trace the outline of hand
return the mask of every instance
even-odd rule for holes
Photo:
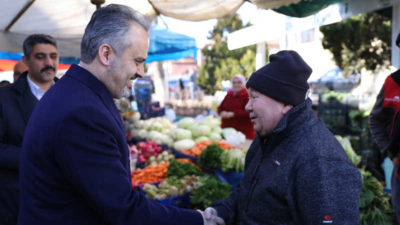
[[[234,117],[234,113],[232,112],[228,112],[226,113],[227,117],[227,118],[231,118]]]
[[[220,116],[223,118],[227,118],[227,112],[225,111],[221,111]]]
[[[392,161],[395,166],[398,160],[399,160],[398,157],[394,157],[392,160]]]
[[[214,208],[210,207],[209,207],[203,212],[202,213],[204,221],[204,225],[225,225],[225,224],[224,220],[220,217],[218,217],[218,213]]]

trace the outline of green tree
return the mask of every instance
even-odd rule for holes
[[[330,50],[336,63],[343,71],[345,75],[356,73],[360,73],[363,68],[370,71],[375,71],[380,68],[388,68],[390,63],[391,51],[391,19],[375,12],[365,14],[361,14],[342,21],[337,23],[320,27],[320,30],[324,35],[322,43],[324,48]]]
[[[209,94],[213,94],[218,90],[222,90],[222,80],[230,80],[235,74],[243,74],[246,78],[253,72],[255,71],[255,56],[256,49],[255,45],[242,48],[230,51],[227,46],[227,39],[226,37],[228,33],[235,31],[248,26],[249,25],[244,26],[241,20],[237,14],[219,19],[213,30],[210,33],[209,39],[212,40],[212,44],[206,46],[202,49],[202,53],[205,58],[205,61],[199,70],[199,76],[197,81],[200,87],[205,90]]]

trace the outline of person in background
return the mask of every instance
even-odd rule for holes
[[[213,205],[205,210],[205,216],[221,216],[227,225],[238,224],[273,224],[277,225],[292,224],[313,225],[322,224],[359,225],[359,199],[361,191],[361,177],[357,168],[351,163],[342,147],[334,136],[316,116],[311,107],[312,103],[307,94],[309,87],[307,81],[312,71],[296,51],[281,51],[270,56],[269,63],[252,74],[246,84],[249,91],[250,98],[245,108],[250,114],[257,136],[250,147],[246,156],[244,175],[240,183],[227,199],[213,203]]]
[[[4,80],[0,82],[0,87],[2,87],[10,84],[11,83],[7,80]]]
[[[16,81],[21,75],[22,74],[26,71],[28,70],[28,68],[23,61],[21,61],[17,62],[14,66],[13,71],[13,82],[17,82]]]
[[[253,124],[250,119],[249,114],[250,113],[245,110],[245,106],[249,100],[249,96],[247,91],[245,87],[245,79],[243,75],[235,75],[232,79],[232,89],[228,91],[228,92],[224,99],[221,103],[217,110],[222,119],[221,128],[231,127],[241,132],[245,135],[247,139],[254,139],[255,135]]]
[[[54,38],[48,35],[40,34],[35,34],[27,37],[23,44],[23,50],[24,54],[23,59],[24,63],[18,62],[14,69],[14,75],[20,71],[24,71],[14,83],[5,87],[0,88],[0,224],[5,225],[16,225],[17,221],[19,201],[19,175],[20,163],[19,158],[25,130],[33,110],[38,102],[54,83],[59,59],[56,42]],[[44,126],[49,122],[44,122]],[[27,69],[23,65],[27,65]]]
[[[400,135],[400,131],[395,129],[394,124],[399,123],[399,119],[396,123],[396,118],[400,110],[400,70],[398,70],[388,76],[385,81],[378,95],[374,106],[369,117],[369,123],[371,134],[380,149],[383,156],[387,156],[393,161],[394,165],[391,182],[392,198],[393,207],[396,213],[398,223],[400,223],[400,192],[399,157],[399,152],[398,150],[400,138],[395,135]],[[399,33],[396,40],[397,47],[400,47],[400,33]]]
[[[89,225],[100,224],[125,225],[129,224],[142,225],[208,225],[221,224],[221,218],[215,216],[205,220],[201,211],[185,209],[162,205],[156,201],[148,199],[144,194],[132,188],[129,151],[122,120],[112,98],[120,98],[126,95],[128,81],[144,75],[144,63],[148,53],[150,21],[144,16],[124,5],[110,4],[95,11],[85,29],[81,43],[81,60],[79,65],[72,64],[67,72],[43,98],[38,104],[29,121],[23,143],[20,160],[21,203],[18,222],[19,225],[33,224],[48,225]]]

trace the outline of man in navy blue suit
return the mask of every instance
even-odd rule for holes
[[[146,60],[149,42],[148,30],[150,25],[145,17],[126,6],[112,4],[95,11],[86,29],[81,44],[81,65],[73,65],[38,104],[33,113],[25,134],[21,159],[21,205],[18,224],[48,224],[55,225],[72,224],[76,225],[105,224],[121,225],[132,224],[141,225],[152,224],[181,225],[214,224],[223,222],[218,216],[204,221],[201,211],[183,209],[165,206],[146,198],[143,194],[132,189],[129,162],[129,153],[121,118],[112,100],[129,93],[126,88],[128,81],[144,74],[143,64]]]
[[[36,104],[48,89],[53,85],[58,65],[58,56],[57,47],[55,39],[48,35],[38,34],[28,36],[23,44],[23,48],[24,54],[23,58],[24,64],[20,61],[14,69],[14,72],[19,71],[23,72],[18,80],[14,79],[14,83],[5,87],[0,88],[0,225],[16,225],[17,221],[19,200],[19,178],[18,176],[20,164],[19,160],[22,142],[26,126],[33,110]]]

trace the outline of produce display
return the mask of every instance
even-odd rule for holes
[[[163,151],[163,152],[159,154],[156,156],[150,156],[146,162],[146,165],[156,165],[162,163],[168,162],[175,158],[175,156],[170,152],[172,151]]]
[[[137,151],[138,149],[138,162],[144,164],[142,163],[146,163],[149,158],[152,157],[156,157],[162,152],[162,148],[156,143],[151,141],[146,141],[148,142],[139,142],[136,146]]]
[[[157,185],[150,184],[146,184],[143,186],[143,190],[148,198],[153,199],[162,199],[174,197],[186,194],[191,192],[198,187],[199,183],[199,177],[195,175],[190,175],[192,176],[187,175],[180,179],[176,177],[169,177]]]
[[[129,136],[137,139],[131,147],[131,160],[137,159],[136,169],[133,167],[132,178],[132,186],[145,193],[147,197],[158,201],[163,204],[202,209],[210,205],[213,201],[227,197],[232,189],[229,179],[221,179],[221,171],[225,172],[230,171],[243,172],[245,152],[237,148],[233,143],[239,143],[246,139],[244,135],[232,128],[220,129],[220,118],[208,117],[196,121],[192,118],[184,118],[175,124],[164,118],[154,118],[146,120],[140,120],[132,115],[126,122],[126,130],[130,131]]]
[[[166,118],[162,117],[153,118],[146,120],[131,119],[127,120],[125,126],[127,131],[130,131],[130,136],[136,138],[149,140],[161,145],[166,145],[174,148],[178,150],[188,150],[194,147],[196,143],[204,141],[220,141],[222,140],[230,145],[237,146],[245,142],[245,135],[233,128],[227,128],[221,129],[221,120],[211,116],[196,121],[192,118],[188,117],[182,119],[175,124]]]
[[[199,169],[200,168],[195,167],[192,163],[183,163],[176,160],[171,160],[170,164],[168,168],[167,177],[172,177],[181,178],[188,175],[200,175],[202,174]],[[183,159],[179,159],[177,160],[181,160]]]
[[[196,143],[194,147],[188,150],[181,150],[181,152],[188,155],[195,156],[197,157],[201,155],[202,151],[208,147],[206,146],[208,146],[214,143],[214,142],[208,140],[206,141],[201,141]],[[217,145],[225,150],[229,150],[235,147],[223,141],[215,141],[215,142]]]
[[[142,169],[138,169],[133,172],[132,177],[132,182],[133,186],[144,185],[142,184],[159,182],[167,177],[168,166],[170,165],[170,162],[164,162],[166,163],[161,163],[156,165],[150,166],[148,166]],[[182,162],[190,163],[190,160],[186,159],[177,159],[177,161]]]
[[[203,210],[211,205],[214,201],[219,200],[225,199],[230,195],[231,191],[231,187],[229,184],[223,183],[213,177],[205,175],[201,177],[198,185],[199,187],[194,190],[190,202],[194,208]]]
[[[199,158],[199,159],[198,163],[201,168],[205,168],[208,170],[214,170],[222,166],[222,161],[221,156],[224,150],[216,144],[212,144],[208,146],[207,147],[202,153]]]
[[[223,172],[226,172],[230,170],[234,170],[238,172],[244,172],[244,164],[245,160],[246,152],[243,151],[239,149],[235,148],[236,149],[232,149],[229,151],[223,151],[220,157],[221,157],[221,168]]]
[[[396,224],[396,218],[391,201],[391,194],[384,193],[383,186],[371,173],[363,169],[359,169],[362,176],[362,190],[359,202],[360,212],[360,225],[367,225],[374,224],[385,225]],[[347,154],[350,160],[353,164],[358,165],[361,160],[361,156],[357,155],[352,148],[348,138],[344,137],[336,136],[339,141]]]

